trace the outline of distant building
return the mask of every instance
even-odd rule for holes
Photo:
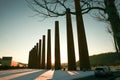
[[[14,61],[12,61],[11,64],[11,66],[15,66],[13,67],[18,66],[19,66],[19,63]]]
[[[12,61],[12,57],[3,57],[1,62],[2,64],[2,66],[11,66]]]
[[[1,63],[0,66],[10,66],[17,67],[15,66],[20,67],[27,67],[29,65],[22,63],[11,60],[14,58],[10,57],[2,57]]]

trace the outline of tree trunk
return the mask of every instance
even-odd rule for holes
[[[113,34],[114,44],[116,52],[117,53],[119,53],[119,50],[116,38]]]
[[[104,1],[106,8],[106,13],[107,13],[109,17],[108,18],[111,24],[113,32],[114,35],[113,35],[115,39],[116,42],[114,43],[118,45],[118,49],[120,53],[120,21],[119,14],[118,13],[114,2],[116,1],[114,0],[104,0]]]

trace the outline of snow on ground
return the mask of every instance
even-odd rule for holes
[[[16,70],[12,70],[0,71],[0,80],[11,80],[9,79],[14,80],[70,80],[74,79],[88,76],[93,75],[94,75],[94,71],[69,71],[55,70],[46,70],[32,69],[24,69],[18,70],[20,69]]]
[[[92,71],[64,71],[58,70],[54,72],[55,74],[53,78],[51,79],[54,80],[64,80],[62,79],[67,80],[71,80],[76,78],[80,78],[92,75],[94,75],[94,72]]]

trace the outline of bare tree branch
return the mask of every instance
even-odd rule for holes
[[[38,14],[41,14],[45,16],[48,16],[48,17],[58,17],[58,16],[64,16],[65,15],[65,12],[64,13],[60,13],[56,11],[57,5],[58,3],[57,2],[48,2],[46,0],[42,0],[43,3],[41,3],[38,0],[33,0],[34,3],[30,2],[28,0],[26,0],[29,5],[29,6],[33,11],[37,12]],[[55,4],[55,6],[54,7],[53,6],[51,10],[49,6],[50,4]],[[38,9],[41,8],[42,10]],[[44,10],[44,12],[42,10]],[[45,10],[47,10],[45,11]]]
[[[111,27],[112,31],[114,31],[113,34],[116,34],[114,33],[115,31],[113,29],[117,30],[119,34],[120,30],[120,28],[117,27],[119,26],[115,24],[115,18],[116,18],[119,24],[120,18],[120,0],[80,0],[81,7],[82,13],[83,14],[89,13],[90,15],[99,21],[108,22],[108,21],[110,22],[112,26]],[[52,17],[64,16],[66,14],[66,10],[67,8],[71,9],[71,14],[76,15],[74,3],[74,0],[29,0],[29,1],[27,0],[26,1],[31,9],[36,12],[38,13],[35,15],[42,15],[45,17],[43,18]],[[119,42],[119,49],[120,47],[120,41],[117,41],[118,44]],[[116,15],[117,17],[114,18],[113,15]],[[109,18],[113,17],[112,18],[112,19]],[[114,39],[117,40],[117,39],[118,38]],[[113,18],[114,20],[112,20]],[[118,30],[119,28],[119,32]],[[115,37],[114,35],[113,37]],[[114,12],[111,12],[112,11]],[[110,30],[109,31],[110,33]]]

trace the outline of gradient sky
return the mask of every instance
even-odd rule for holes
[[[54,28],[55,26],[54,21],[58,20],[60,24],[60,42],[61,54],[61,58],[62,62],[66,62],[67,60],[66,55],[67,57],[67,48],[66,43],[67,45],[66,34],[66,24],[65,16],[56,18],[48,18],[43,21],[41,21],[43,18],[39,16],[33,16],[37,13],[34,12],[28,7],[26,2],[24,1],[26,0],[0,0],[0,58],[2,58],[4,56],[12,56],[14,61],[26,63],[28,62],[28,58],[29,52],[33,47],[39,40],[40,39],[42,39],[42,35],[47,35],[47,30],[50,29],[51,29],[52,39],[52,59],[54,55]],[[88,43],[89,55],[99,54],[101,53],[114,51],[114,46],[113,41],[111,36],[107,31],[107,24],[103,23],[104,22],[99,22],[94,19],[88,15],[83,15],[85,28],[86,32],[87,42]],[[75,16],[72,16],[73,20],[73,27],[75,51],[76,55],[76,60],[78,60],[78,51],[77,36],[76,27]]]

